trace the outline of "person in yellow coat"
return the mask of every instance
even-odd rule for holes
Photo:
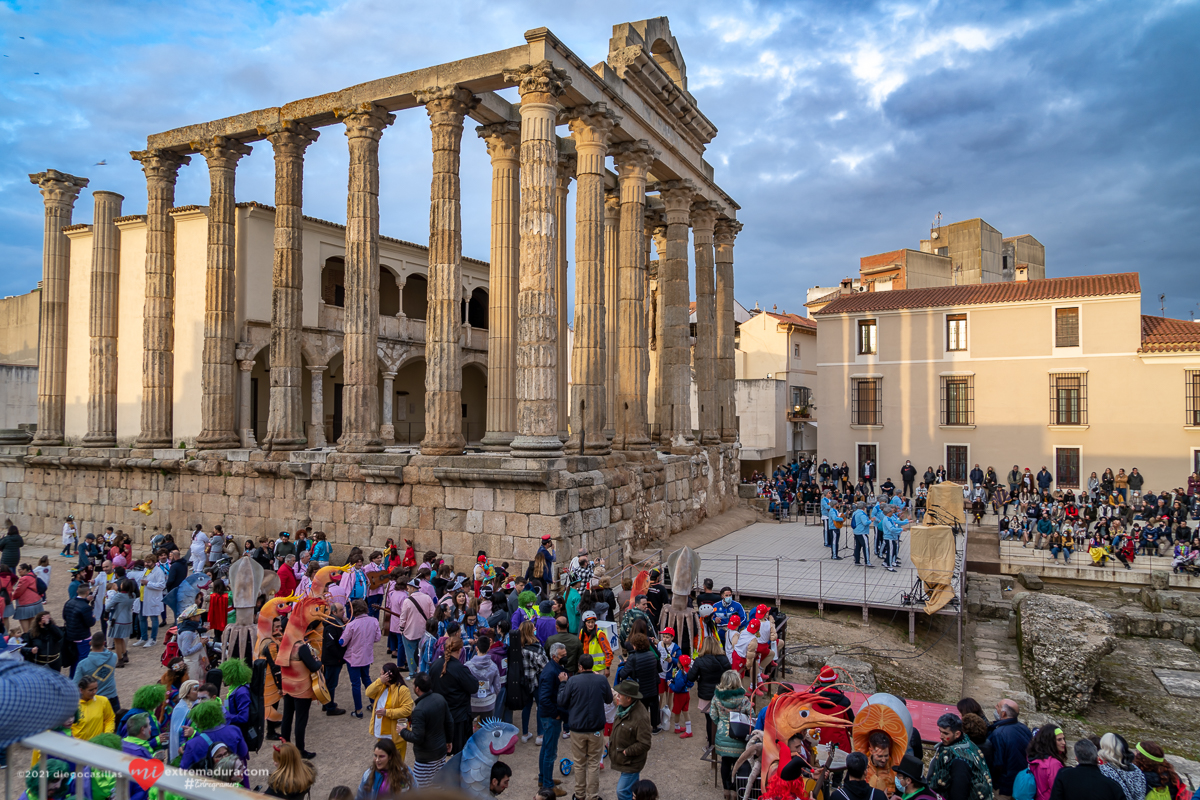
[[[376,738],[392,738],[402,761],[406,754],[406,743],[400,734],[414,708],[414,701],[397,664],[392,663],[383,665],[381,677],[373,682],[366,690],[366,695],[373,703],[372,712],[368,717],[371,733]]]

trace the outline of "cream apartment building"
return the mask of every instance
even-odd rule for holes
[[[1142,315],[1138,273],[1103,275],[1003,282],[875,292],[845,292],[815,311],[822,457],[859,465],[869,458],[879,463],[879,477],[899,480],[899,469],[908,458],[918,467],[945,465],[952,479],[965,479],[973,465],[993,466],[1003,478],[1015,463],[1034,471],[1048,466],[1059,488],[1085,486],[1091,471],[1137,467],[1153,490],[1184,486],[1189,473],[1200,468],[1200,324]]]
[[[788,462],[801,453],[815,453],[817,448],[817,323],[811,319],[792,314],[756,309],[750,311],[751,316],[739,326],[735,385],[743,474],[747,475],[756,470],[769,474],[779,464]]]

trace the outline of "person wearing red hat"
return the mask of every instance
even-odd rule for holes
[[[688,673],[692,664],[691,658],[685,654],[681,654],[678,659],[678,666],[673,669],[669,682],[669,688],[672,693],[671,720],[674,724],[674,732],[680,735],[681,739],[692,737],[691,721],[689,716],[690,702],[690,691],[694,683],[688,680]]]
[[[831,716],[840,717],[851,723],[854,721],[854,713],[849,699],[836,685],[840,679],[834,668],[826,664],[820,671],[816,680],[810,687],[810,692],[824,696],[838,707],[837,712],[829,712]],[[818,742],[824,744],[836,743],[841,751],[849,753],[852,749],[849,728],[835,727],[822,727],[817,729],[819,735]]]
[[[733,669],[744,675],[751,650],[757,646],[757,637],[760,627],[758,620],[751,620],[743,632],[732,628],[735,617],[730,619],[730,629],[727,634],[727,641],[730,651],[730,659]]]
[[[479,598],[482,586],[487,579],[488,568],[486,551],[480,550],[477,555],[477,561],[473,569],[473,587],[474,597]]]
[[[773,663],[775,656],[774,649],[776,645],[776,632],[774,620],[769,614],[769,607],[761,604],[756,611],[756,622],[760,625],[756,633],[757,645],[756,649],[757,655],[756,660],[759,673],[759,684],[766,681],[766,670]]]
[[[673,627],[667,626],[661,631],[657,646],[659,661],[659,705],[663,719],[659,720],[659,727],[664,728],[669,720],[669,711],[671,704],[669,682],[674,669],[678,666],[678,660],[682,652],[680,647],[675,642],[676,633]]]

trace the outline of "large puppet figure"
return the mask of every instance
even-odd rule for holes
[[[807,792],[796,788],[797,781],[784,779],[780,774],[781,768],[794,759],[789,744],[794,737],[808,738],[813,729],[826,726],[849,726],[849,722],[834,715],[839,710],[829,699],[821,695],[807,692],[787,692],[776,695],[768,706],[765,720],[760,780],[762,796],[774,800],[791,797],[807,797]],[[818,765],[810,762],[805,772]]]
[[[276,727],[282,719],[279,703],[281,699],[282,678],[279,660],[279,649],[283,633],[283,615],[289,613],[296,598],[284,597],[269,599],[259,612],[255,650],[255,672],[262,671],[264,718],[267,723],[267,739],[274,739],[277,735]]]
[[[463,750],[451,757],[438,773],[437,781],[444,785],[459,788],[469,795],[479,798],[489,798],[490,779],[492,766],[499,760],[499,756],[514,753],[520,732],[514,725],[494,719],[485,719],[479,728],[468,740]]]
[[[223,654],[227,659],[239,657],[251,664],[257,651],[253,647],[255,639],[255,609],[262,587],[264,571],[261,565],[252,558],[243,554],[230,566],[227,577],[230,593],[230,600],[236,614],[235,622],[225,630],[222,636]]]

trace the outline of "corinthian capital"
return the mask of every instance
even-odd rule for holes
[[[140,162],[148,181],[163,181],[174,185],[180,167],[190,163],[190,157],[166,150],[147,150],[143,151],[131,151],[130,155],[133,160]]]
[[[507,121],[477,127],[476,130],[479,137],[484,140],[490,157],[494,160],[503,159],[518,159],[521,136],[521,126],[519,122],[511,122]]]
[[[577,148],[590,146],[607,147],[613,129],[622,119],[604,103],[596,103],[586,106],[577,106],[566,110],[561,117],[567,121]]]
[[[210,167],[217,167],[234,168],[242,156],[250,154],[252,148],[248,145],[224,136],[213,136],[210,140],[192,141],[190,146],[205,157]]]
[[[284,120],[270,130],[260,126],[257,132],[264,134],[273,147],[276,157],[293,158],[302,158],[308,145],[316,141],[319,137],[319,132],[304,123],[293,120]]]
[[[335,115],[343,120],[346,130],[346,135],[348,139],[365,138],[370,138],[378,141],[381,137],[383,129],[395,122],[395,116],[374,103],[366,102],[354,108],[335,110]]]
[[[479,104],[479,100],[469,90],[456,85],[444,86],[433,86],[413,93],[418,103],[424,105],[433,124],[450,124],[461,125],[465,115]]]
[[[719,205],[708,201],[701,201],[692,204],[690,211],[691,215],[691,225],[696,231],[712,232],[718,216],[722,209]]]
[[[743,224],[735,220],[731,220],[726,218],[722,218],[717,220],[715,227],[715,238],[717,243],[723,245],[733,245],[737,235],[743,229]]]
[[[48,169],[44,172],[29,174],[30,182],[38,187],[47,206],[60,206],[68,209],[72,208],[82,188],[87,187],[89,179],[75,176],[52,169]]]
[[[550,60],[544,60],[535,65],[525,65],[515,70],[506,70],[503,74],[504,81],[517,85],[522,101],[551,103],[570,86],[571,80],[567,75],[565,70],[555,68]]]
[[[678,223],[687,224],[696,189],[690,180],[670,180],[660,186],[660,193],[670,223]]]
[[[556,177],[559,191],[565,192],[569,190],[570,181],[577,177],[577,170],[578,160],[576,155],[567,153],[560,153],[558,157]]]
[[[631,177],[644,179],[658,154],[645,139],[616,145],[610,149],[621,177],[626,178]]]

